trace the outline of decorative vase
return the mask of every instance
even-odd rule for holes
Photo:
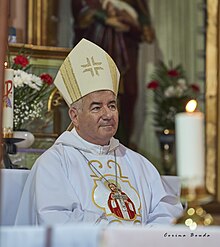
[[[33,143],[35,139],[34,135],[30,132],[25,130],[23,130],[18,131],[14,131],[13,133],[13,137],[15,138],[19,138],[24,139],[23,141],[15,143],[15,144],[17,147],[18,148],[29,148]]]
[[[164,175],[176,175],[176,164],[175,145],[175,134],[174,130],[170,130],[166,129],[162,131],[157,131],[157,134],[159,142],[161,154],[161,159],[162,167]]]

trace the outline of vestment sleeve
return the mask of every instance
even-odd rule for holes
[[[62,158],[54,152],[53,155],[47,155],[43,157],[38,161],[36,165],[38,166],[36,170],[33,187],[35,196],[36,204],[36,208],[37,218],[38,224],[57,224],[77,222],[81,222],[96,223],[102,215],[102,212],[98,213],[87,210],[82,209],[78,199],[77,194],[68,179],[67,175],[61,164],[62,164]]]
[[[149,213],[148,217],[147,224],[162,224],[173,223],[174,219],[179,217],[183,212],[183,208],[180,202],[179,196],[171,192],[173,191],[167,189],[165,185],[160,178],[160,176],[157,176],[157,177],[151,185],[152,195],[151,207]]]

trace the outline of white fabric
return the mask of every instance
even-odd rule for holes
[[[105,9],[106,11],[108,3],[110,3],[117,9],[122,11],[123,10],[127,12],[133,19],[138,20],[138,15],[136,10],[129,4],[125,2],[118,0],[103,0],[101,1],[103,9]]]
[[[180,197],[181,191],[181,181],[180,177],[176,176],[161,176],[163,185],[164,185],[164,187],[167,192],[177,196],[178,197]]]
[[[47,242],[46,235],[46,230],[48,230],[44,227],[39,226],[39,227],[22,226],[16,227],[7,227],[5,226],[0,228],[0,246],[3,247],[47,247],[46,242]]]
[[[99,246],[102,229],[98,226],[95,227],[88,224],[78,224],[74,225],[73,224],[69,225],[64,225],[54,226],[51,228],[47,228],[42,226],[34,227],[21,226],[17,227],[0,227],[0,246],[3,247],[76,247],[94,247]]]
[[[76,225],[71,224],[63,226],[63,225],[56,226],[52,228],[52,247],[75,247],[73,246],[82,247],[95,247],[100,246],[100,243],[101,233],[103,229],[98,226],[96,226],[89,224],[81,224],[77,223]]]
[[[0,224],[3,225],[13,225],[15,221],[16,214],[20,200],[24,185],[28,175],[30,171],[26,170],[12,169],[2,169],[0,170],[1,180],[1,184],[0,189],[1,187],[0,214]]]
[[[167,246],[172,247],[184,247],[188,246],[199,247],[205,247],[209,246],[214,247],[219,247],[220,227],[199,227],[193,231],[185,226],[176,225],[172,227],[170,226],[154,228],[137,228],[135,229],[132,227],[108,228],[104,236],[104,247],[120,247],[124,246],[128,247],[132,247],[136,246],[141,247],[151,246],[158,247],[163,247]]]
[[[98,222],[135,224],[134,223],[142,222],[140,224],[171,223],[173,219],[182,213],[182,207],[177,197],[162,182],[159,174],[151,163],[145,158],[120,144],[116,139],[112,138],[109,146],[100,146],[89,143],[85,141],[77,135],[76,130],[70,132],[66,131],[58,138],[54,145],[41,156],[36,162],[27,181],[17,215],[16,224],[48,224],[82,222],[94,223]],[[90,162],[94,165],[98,171],[102,173],[105,178],[111,182],[116,180],[116,169],[119,187],[126,198],[130,209],[135,208],[136,213],[134,218],[124,219],[113,213],[108,205],[108,201],[112,198],[106,182],[95,169],[91,167]],[[23,216],[23,211],[28,212],[27,218]],[[117,165],[115,168],[115,163],[114,150],[116,154],[116,161]],[[114,209],[116,204],[110,203]],[[103,212],[108,216],[103,217]],[[89,165],[86,159],[90,161]]]
[[[196,230],[192,231],[186,226],[175,226],[173,227],[169,226],[157,228],[137,227],[130,227],[126,226],[122,227],[110,227],[103,229],[88,225],[84,227],[79,224],[75,225],[70,225],[66,226],[53,226],[50,235],[48,235],[48,228],[42,226],[36,227],[31,226],[27,227],[22,226],[16,227],[0,227],[0,246],[3,247],[61,247],[98,247],[102,246],[109,247],[132,247],[136,246],[141,247],[151,246],[162,247],[166,246],[173,247],[183,247],[187,246],[200,247],[205,247],[209,246],[214,247],[219,247],[220,230],[220,226],[210,227],[198,227]]]

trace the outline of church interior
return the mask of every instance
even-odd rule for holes
[[[200,246],[207,244],[215,245],[220,235],[220,81],[219,71],[220,67],[220,0],[214,0],[106,0],[102,1],[56,0],[0,0],[0,82],[1,86],[0,139],[1,143],[0,156],[0,238],[4,246],[76,246],[110,246],[133,246],[137,244],[144,247],[147,241],[155,241],[159,247],[167,241],[166,246],[182,246],[188,243]],[[53,82],[66,57],[81,38],[86,38],[101,46],[115,61],[121,74],[118,96],[119,124],[115,137],[124,145],[135,152],[139,153],[153,164],[165,181],[170,181],[169,186],[173,187],[180,199],[184,209],[184,215],[175,222],[182,225],[167,230],[150,228],[135,230],[132,234],[132,228],[109,228],[101,239],[100,227],[87,225],[43,226],[32,229],[33,226],[14,227],[14,220],[23,188],[30,171],[39,157],[53,145],[55,141],[70,125],[67,103]],[[123,25],[108,23],[103,30],[103,11],[113,16],[122,10],[128,14]],[[190,205],[196,213],[198,204],[203,212],[193,218],[193,212],[186,209]],[[95,2],[104,9],[98,14],[94,11]],[[195,224],[203,227],[193,234]],[[90,2],[94,5],[92,11],[88,10]],[[35,87],[25,80],[35,81]],[[196,104],[193,110],[189,103]],[[178,177],[178,186],[174,183]],[[196,241],[195,234],[199,236]],[[185,225],[190,227],[185,230]]]

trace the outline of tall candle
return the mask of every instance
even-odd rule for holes
[[[204,187],[204,173],[205,167],[204,163],[205,159],[204,157],[205,153],[204,152],[205,148],[204,137],[204,114],[200,112],[194,112],[190,113],[186,112],[184,113],[180,113],[176,115],[175,123],[176,137],[176,143],[177,165],[177,175],[181,177],[184,187],[184,181],[186,186],[199,187]]]
[[[4,133],[5,132],[14,130],[13,129],[13,108],[14,96],[13,77],[13,69],[5,69],[4,89],[3,100],[3,121],[2,125]]]

